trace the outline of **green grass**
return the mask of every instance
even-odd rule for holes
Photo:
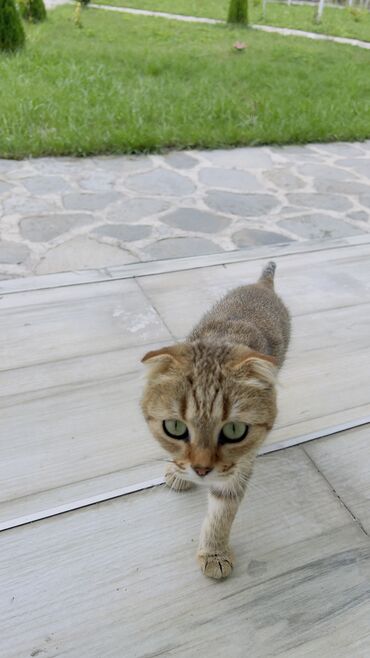
[[[306,6],[301,6],[273,3],[267,3],[266,17],[262,17],[261,0],[249,0],[249,19],[251,23],[272,25],[359,39],[370,42],[370,12],[353,12],[349,9],[339,9],[328,7],[324,9],[322,22],[318,25],[314,20],[314,7]],[[229,0],[92,0],[97,4],[103,4],[153,10],[226,20],[229,3]]]
[[[216,147],[253,144],[365,139],[370,137],[370,52],[354,48],[219,26],[192,25],[156,19],[120,15],[89,9],[83,12],[83,29],[77,29],[72,22],[73,6],[65,6],[50,12],[48,22],[27,27],[28,40],[26,49],[13,56],[0,56],[0,157],[22,157],[29,155],[115,153],[155,151],[171,147]],[[246,41],[249,47],[241,54],[235,52],[231,45],[238,40]]]

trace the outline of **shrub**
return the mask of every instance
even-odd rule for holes
[[[14,0],[0,0],[0,50],[12,52],[24,46],[25,38],[25,34],[18,10],[14,3]]]
[[[227,20],[228,23],[237,24],[243,24],[248,25],[248,0],[230,0],[229,10]]]
[[[23,18],[31,22],[40,22],[45,20],[47,16],[45,6],[43,0],[19,0],[20,12]]]

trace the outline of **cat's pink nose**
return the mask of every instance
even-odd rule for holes
[[[200,476],[203,477],[213,470],[213,469],[214,468],[210,467],[192,466],[193,470]]]

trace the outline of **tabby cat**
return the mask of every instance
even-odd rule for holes
[[[274,291],[275,263],[269,262],[257,283],[239,287],[231,291],[206,314],[184,342],[148,352],[141,361],[150,367],[142,402],[143,413],[153,435],[170,454],[172,458],[165,475],[167,485],[178,491],[185,490],[199,483],[209,485],[208,512],[202,527],[198,552],[198,560],[205,575],[216,579],[228,577],[233,567],[233,558],[229,545],[230,530],[250,477],[257,452],[273,425],[277,413],[275,384],[278,369],[282,366],[289,342],[290,320],[288,310]]]

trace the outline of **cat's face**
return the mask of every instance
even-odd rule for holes
[[[260,445],[273,424],[276,413],[276,398],[274,385],[276,370],[273,358],[254,353],[241,346],[216,346],[198,342],[172,346],[146,354],[142,361],[150,366],[148,380],[142,400],[142,407],[145,418],[154,436],[171,455],[185,479],[208,484],[225,482],[236,470],[240,461],[252,461]]]

